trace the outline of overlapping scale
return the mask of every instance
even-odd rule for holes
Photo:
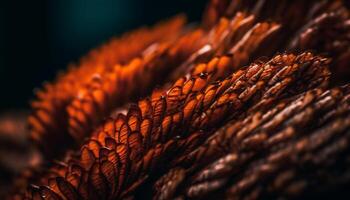
[[[98,71],[79,85],[74,95],[70,95],[69,99],[62,108],[65,116],[56,118],[58,120],[63,119],[60,128],[67,127],[66,131],[58,129],[47,131],[47,138],[42,139],[40,143],[44,153],[48,155],[60,154],[61,145],[59,148],[53,148],[52,142],[65,141],[68,148],[70,143],[76,144],[80,144],[102,120],[104,118],[109,115],[114,108],[121,105],[130,100],[135,99],[144,95],[157,84],[161,84],[166,80],[175,80],[184,74],[196,74],[202,72],[212,72],[214,68],[221,70],[216,73],[216,78],[223,77],[256,58],[262,55],[268,55],[272,53],[274,48],[270,47],[267,50],[266,43],[275,37],[279,29],[279,25],[274,23],[257,23],[254,25],[254,16],[247,16],[243,13],[238,13],[230,20],[222,18],[221,23],[214,27],[208,32],[198,29],[186,33],[174,40],[157,43],[152,45],[145,50],[141,56],[137,56],[127,64],[116,64],[112,67]],[[45,112],[39,109],[35,109],[41,113],[37,119],[44,120],[50,124],[50,120],[44,116],[49,116],[49,112]],[[209,62],[212,55],[220,55],[228,51],[233,56],[216,57]],[[30,125],[39,121],[30,116]],[[209,46],[209,50],[203,56],[201,51]],[[59,98],[54,97],[55,102],[62,102]],[[32,136],[36,136],[37,131],[34,130]],[[235,68],[228,68],[232,63]],[[52,134],[56,131],[60,131],[60,133]],[[50,117],[56,117],[52,113]],[[155,76],[160,77],[165,78],[155,78]],[[220,65],[219,69],[216,65]],[[166,78],[170,75],[170,79]],[[70,135],[66,135],[67,131]]]
[[[226,65],[232,62],[237,68],[225,71],[227,72],[231,72],[249,63],[262,56],[271,56],[277,47],[268,42],[279,39],[278,34],[280,30],[280,25],[272,22],[258,22],[253,15],[248,15],[242,12],[238,12],[231,18],[222,17],[218,23],[218,24],[209,29],[205,45],[191,56],[187,61],[177,68],[171,77],[171,80],[175,80],[180,76],[193,72],[197,67],[196,73],[204,72],[203,68],[207,64],[214,66],[218,64]],[[232,54],[227,58],[218,63],[216,56],[222,56],[227,54]],[[202,64],[202,66],[196,66]]]
[[[198,30],[184,35],[177,40],[172,42],[156,44],[148,48],[141,57],[134,58],[130,63],[124,66],[120,65],[116,65],[113,70],[98,77],[93,77],[91,82],[88,83],[78,91],[78,94],[67,107],[68,119],[68,128],[71,135],[80,143],[104,117],[108,116],[111,110],[126,103],[129,100],[144,96],[157,84],[161,84],[168,75],[181,63],[190,55],[199,48],[204,33],[200,30]],[[165,77],[163,78],[155,78],[157,77]]]
[[[227,17],[235,15],[235,13],[242,11],[255,15],[259,20],[263,20],[270,19],[280,23],[285,24],[287,30],[293,30],[301,26],[312,17],[322,12],[329,10],[333,10],[337,9],[339,5],[344,4],[343,0],[330,0],[320,1],[314,0],[306,1],[298,0],[294,1],[286,0],[282,0],[277,3],[272,0],[222,0],[223,1],[215,0],[210,0],[204,13],[203,22],[205,26],[212,26],[216,24],[221,17]]]
[[[206,140],[203,145],[189,154],[178,159],[175,163],[177,171],[181,171],[183,177],[180,183],[172,170],[154,184],[157,195],[160,191],[159,185],[165,178],[169,183],[173,177],[177,186],[161,192],[161,194],[176,194],[162,199],[171,199],[176,197],[189,198],[213,197],[231,199],[286,198],[298,198],[312,195],[315,190],[319,192],[318,187],[331,190],[333,186],[344,184],[349,181],[349,165],[348,161],[349,143],[350,85],[340,87],[325,91],[321,89],[312,90],[291,99],[284,100],[276,105],[265,108],[259,111],[250,113],[240,120],[230,122]],[[341,162],[342,168],[337,167]]]
[[[349,3],[341,0],[308,1],[236,0],[210,0],[200,25],[186,26],[184,16],[179,16],[150,28],[142,28],[111,41],[92,51],[66,72],[59,75],[55,83],[48,83],[36,93],[37,99],[32,102],[33,112],[29,119],[32,140],[39,144],[48,164],[29,172],[26,169],[13,199],[142,199],[146,198],[163,199],[202,199],[313,198],[313,194],[323,194],[319,190],[329,191],[350,181],[348,166],[350,113],[349,106],[350,92],[349,85],[327,90],[330,78],[332,86],[347,82],[349,51]],[[325,56],[316,56],[308,50]],[[295,53],[279,53],[287,50]],[[50,161],[57,158],[64,158],[59,161]]]
[[[78,195],[85,199],[104,199],[130,196],[139,186],[148,181],[148,177],[157,171],[166,169],[167,165],[173,156],[188,152],[198,146],[203,138],[204,134],[212,132],[229,118],[237,118],[239,114],[250,108],[268,105],[280,98],[307,90],[309,88],[324,86],[328,82],[329,73],[327,68],[328,60],[320,57],[314,56],[310,53],[305,53],[300,55],[286,54],[278,55],[267,62],[257,62],[234,73],[225,79],[215,82],[210,81],[212,74],[204,73],[187,78],[181,78],[165,92],[158,92],[134,105],[124,114],[120,113],[115,119],[107,120],[103,127],[97,130],[92,137],[82,148],[78,159],[71,159],[66,167],[55,177],[43,178],[43,184],[49,187],[55,195],[65,198],[65,194],[58,188],[57,177],[63,177],[68,181],[67,177],[72,177],[72,168],[77,165],[80,170],[76,177],[75,184],[70,184],[67,188],[72,185]],[[44,198],[43,192],[47,192],[46,187],[28,189],[27,198],[34,198],[37,194]],[[299,84],[305,86],[300,88]]]
[[[68,120],[68,115],[66,108],[71,102],[74,97],[79,96],[79,92],[85,84],[105,73],[114,69],[116,64],[124,64],[129,63],[131,59],[141,54],[144,49],[155,42],[172,40],[176,39],[181,32],[185,22],[184,16],[178,16],[166,22],[161,23],[152,28],[142,28],[133,32],[124,35],[117,39],[113,39],[104,45],[95,50],[92,50],[87,56],[82,58],[78,64],[71,66],[67,72],[58,76],[55,83],[45,83],[43,89],[36,92],[37,99],[31,103],[33,109],[33,113],[28,119],[31,132],[31,138],[42,147],[42,149],[47,156],[54,155],[58,149],[50,149],[54,146],[53,144],[59,143],[64,146],[72,142],[67,132]],[[97,98],[102,98],[98,93]],[[93,80],[94,84],[97,81]]]
[[[337,10],[330,12],[323,13],[317,16],[304,26],[297,32],[287,48],[290,50],[301,51],[312,49],[319,53],[325,54],[334,60],[331,66],[331,70],[333,73],[332,80],[332,84],[335,85],[343,84],[347,82],[347,78],[350,74],[350,70],[348,66],[348,61],[350,57],[350,51],[349,47],[350,41],[349,37],[350,29],[349,22],[350,24],[350,10],[340,5]]]

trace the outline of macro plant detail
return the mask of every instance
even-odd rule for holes
[[[55,81],[43,85],[32,102],[28,121],[31,143],[36,146],[42,156],[26,168],[21,176],[15,178],[7,199],[164,199],[278,199],[319,198],[326,194],[341,192],[350,182],[349,170],[350,136],[350,65],[350,7],[345,0],[304,1],[240,0],[209,0],[203,15],[202,23],[188,25],[185,16],[179,15],[150,27],[142,28],[112,39],[105,44],[93,50],[58,76]]]

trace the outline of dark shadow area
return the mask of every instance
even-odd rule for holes
[[[47,0],[27,1],[8,1],[0,3],[0,88],[1,94],[0,111],[27,108],[29,100],[33,98],[33,89],[40,87],[44,81],[52,81],[59,70],[65,70],[68,63],[78,60],[83,55],[93,48],[106,41],[113,36],[119,35],[129,30],[145,25],[152,25],[158,21],[172,16],[178,13],[186,13],[190,21],[199,21],[207,0],[198,0],[188,1],[184,0],[172,1],[156,0],[152,1],[130,0],[106,0],[102,1],[86,0],[69,0],[51,1]]]

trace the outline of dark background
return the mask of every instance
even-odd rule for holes
[[[0,2],[0,111],[28,108],[28,101],[33,98],[33,89],[40,87],[44,81],[52,81],[58,71],[64,70],[69,62],[73,62],[93,48],[99,45],[113,36],[143,25],[151,25],[162,19],[170,17],[178,13],[186,13],[190,21],[199,21],[207,0],[178,0],[174,1],[160,0],[57,0],[46,0],[23,1],[9,0]]]

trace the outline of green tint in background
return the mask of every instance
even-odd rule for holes
[[[76,61],[91,49],[106,41],[111,37],[144,25],[151,25],[162,19],[168,18],[178,13],[186,13],[191,21],[199,21],[206,2],[206,0],[180,0],[174,1],[150,0],[146,1],[136,0],[52,0],[18,1],[7,0],[0,3],[0,100],[0,111],[9,110],[16,108],[27,108],[29,100],[33,98],[33,89],[40,86],[45,81],[52,81],[59,70],[64,70],[69,62]]]

